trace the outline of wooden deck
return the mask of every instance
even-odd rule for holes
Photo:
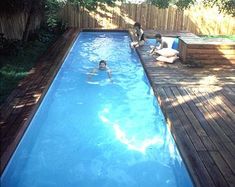
[[[215,186],[235,186],[235,65],[205,66],[202,68],[193,68],[177,62],[174,64],[168,64],[156,61],[153,57],[148,54],[149,46],[145,46],[138,49],[144,67],[166,119],[168,124],[182,156],[194,181],[196,186],[210,187]]]
[[[144,46],[138,50],[148,77],[153,87],[156,96],[159,102],[168,123],[170,129],[194,181],[196,186],[210,187],[217,186],[235,186],[235,65],[213,66],[206,66],[203,68],[191,68],[178,62],[174,64],[165,64],[160,62],[156,62],[154,58],[148,54],[149,46]],[[39,61],[38,65],[32,70],[30,75],[22,81],[18,88],[10,95],[5,104],[1,106],[1,114],[0,118],[1,132],[1,173],[10,157],[38,106],[42,97],[53,78],[72,42],[77,34],[77,30],[70,30],[54,44],[44,56]]]
[[[28,76],[23,80],[7,99],[0,107],[0,115],[1,145],[0,153],[1,159],[1,174],[2,172],[15,149],[17,145],[28,125],[36,110],[40,103],[42,97],[45,93],[47,89],[52,81],[64,59],[68,50],[71,46],[72,42],[77,35],[79,30],[74,29],[70,29],[61,36],[48,50],[38,61],[36,66],[30,71]]]

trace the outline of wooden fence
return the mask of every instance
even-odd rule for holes
[[[189,9],[185,10],[181,10],[174,7],[170,7],[166,9],[160,9],[152,5],[146,4],[119,4],[115,7],[105,6],[102,8],[98,7],[95,11],[89,11],[80,7],[75,5],[71,5],[67,4],[63,9],[60,14],[63,22],[67,24],[72,27],[87,28],[97,28],[116,29],[114,28],[124,29],[131,28],[134,22],[140,22],[144,29],[155,29],[159,30],[180,31],[184,30],[189,31],[196,34],[201,34],[226,35],[230,35],[235,34],[235,18],[227,15],[220,14],[216,8],[206,8],[202,6],[195,6]]]
[[[235,18],[227,15],[220,14],[216,8],[211,9],[200,6],[195,6],[187,10],[180,10],[174,7],[171,7],[167,9],[159,9],[152,5],[146,4],[119,4],[115,7],[105,6],[102,8],[98,7],[95,11],[89,11],[78,6],[68,4],[61,10],[60,14],[62,21],[72,27],[87,28],[127,29],[132,27],[132,25],[137,21],[141,23],[144,29],[168,30],[171,31],[188,31],[197,34],[207,34],[218,35],[216,34],[228,35],[235,34]],[[27,13],[22,12],[14,15],[0,15],[0,33],[3,33],[6,38],[13,39],[22,39],[28,17]],[[34,16],[32,23],[30,27],[33,30],[39,27],[41,22],[41,17]]]

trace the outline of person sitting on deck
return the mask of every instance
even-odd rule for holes
[[[179,58],[178,56],[179,52],[176,50],[171,48],[168,48],[168,46],[167,42],[162,40],[162,38],[160,34],[156,34],[155,36],[156,40],[156,43],[154,47],[150,50],[150,54],[155,56],[157,61],[169,63],[173,63]]]
[[[161,34],[156,34],[155,36],[156,42],[155,47],[154,45],[153,49],[150,50],[150,54],[154,54],[156,51],[161,49],[169,47],[168,46],[168,45],[164,40],[163,42]]]
[[[99,64],[98,68],[93,69],[91,73],[89,73],[88,81],[89,80],[91,80],[92,76],[97,75],[97,72],[100,71],[106,71],[109,78],[111,81],[111,71],[107,65],[107,62],[105,60],[101,60],[99,63]]]
[[[145,42],[144,32],[142,28],[140,23],[136,22],[134,25],[135,33],[137,40],[132,42],[131,45],[131,47],[137,48],[135,47],[143,46]]]

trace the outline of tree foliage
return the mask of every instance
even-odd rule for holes
[[[88,9],[95,9],[98,5],[99,4],[103,4],[114,5],[116,1],[123,1],[121,0],[42,0],[38,1],[28,0],[0,0],[0,14],[2,13],[6,13],[11,14],[24,11],[30,11],[32,2],[34,2],[35,6],[37,6],[42,2],[45,6],[45,7],[48,11],[49,9],[54,11],[55,10],[60,6],[61,6],[68,2],[73,4],[77,4],[84,7]]]
[[[58,14],[58,13],[60,10],[65,4],[65,2],[56,0],[45,0],[44,4],[45,6],[44,11],[45,9],[44,15],[45,13],[45,18],[46,24],[49,30],[53,30],[57,28],[60,24],[60,20]]]
[[[205,5],[210,7],[217,6],[220,12],[223,12],[229,14],[233,16],[235,16],[235,0],[201,0],[201,2]],[[196,0],[148,0],[146,1],[160,8],[166,8],[170,5],[172,4],[175,5],[180,8],[187,8],[192,5],[193,5],[199,1]]]
[[[168,5],[175,5],[180,8],[188,8],[189,6],[194,4],[195,2],[195,0],[147,0],[147,2],[152,4],[160,8],[166,8],[170,6]]]
[[[204,0],[204,2],[203,0],[204,4],[211,7],[216,6],[219,8],[220,12],[222,12],[232,15],[234,18],[235,16],[235,0]]]
[[[67,1],[73,4],[77,4],[81,6],[90,10],[95,10],[98,5],[102,5],[101,6],[105,4],[107,4],[111,6],[115,5],[115,2],[119,1],[123,1],[121,0],[69,0]]]
[[[105,4],[111,5],[111,6],[116,4],[114,3],[118,0],[44,0],[45,7],[45,11],[46,23],[49,29],[53,29],[59,27],[57,26],[61,24],[60,21],[60,19],[58,15],[58,13],[65,4],[68,3],[78,5],[82,7],[86,8],[90,10],[95,10],[99,4],[101,6]],[[64,25],[60,25],[62,26]]]

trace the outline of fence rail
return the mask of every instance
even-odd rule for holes
[[[61,17],[64,23],[67,23],[70,27],[89,28],[126,29],[132,27],[133,23],[137,21],[141,23],[144,29],[155,29],[159,30],[180,31],[184,30],[189,31],[196,34],[230,35],[235,34],[235,18],[228,15],[220,14],[216,8],[207,8],[200,6],[195,6],[189,9],[185,10],[181,10],[174,7],[170,7],[166,9],[160,9],[153,5],[147,4],[120,4],[114,7],[106,6],[102,8],[98,7],[95,11],[89,11],[78,6],[74,5],[67,4],[61,12]]]

